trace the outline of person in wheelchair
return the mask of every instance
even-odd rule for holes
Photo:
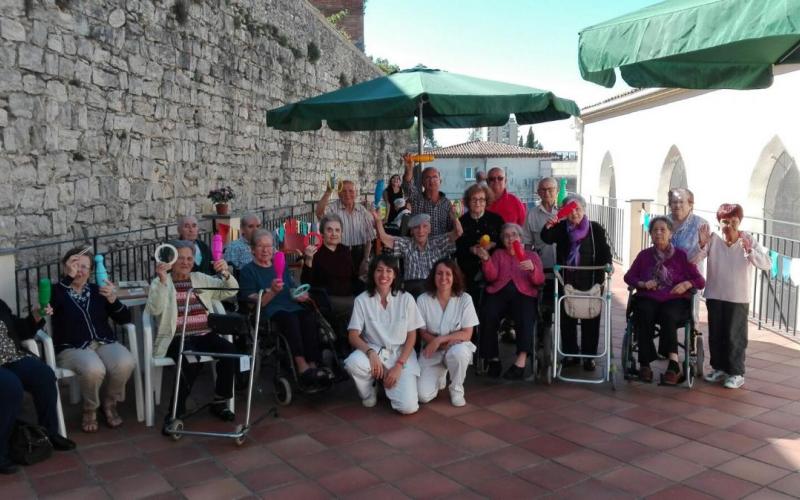
[[[363,405],[367,407],[374,407],[377,401],[376,381],[381,380],[393,409],[403,414],[414,414],[419,408],[417,380],[421,370],[414,349],[417,329],[426,325],[411,294],[400,289],[399,265],[396,258],[385,253],[374,257],[369,266],[367,290],[356,297],[352,316],[348,329],[350,343],[354,350],[345,361],[345,369],[353,378]]]
[[[315,288],[325,289],[330,307],[336,319],[348,318],[352,312],[354,299],[354,283],[357,279],[357,270],[353,268],[349,249],[341,244],[342,222],[339,216],[335,214],[326,214],[319,223],[323,238],[322,246],[310,245],[304,249],[304,263],[301,276],[301,281],[309,284]]]
[[[448,373],[451,381],[449,389],[452,406],[460,407],[466,404],[463,385],[468,367],[471,363],[476,347],[471,341],[473,329],[479,322],[471,296],[465,292],[464,276],[456,263],[447,257],[436,262],[426,282],[426,292],[418,297],[417,305],[426,325],[419,330],[424,344],[419,361],[421,371],[418,381],[419,402],[425,403],[435,398],[440,390],[445,387]]]
[[[691,317],[691,289],[702,289],[706,282],[695,265],[690,262],[685,252],[671,244],[672,221],[663,215],[650,220],[649,231],[653,245],[639,253],[624,278],[625,283],[637,290],[633,298],[632,315],[639,348],[639,377],[644,382],[652,382],[653,374],[650,363],[658,358],[654,343],[654,335],[656,324],[660,326],[659,338],[660,350],[668,355],[669,362],[662,383],[674,385],[681,381],[682,371],[678,355],[677,328]]]
[[[532,354],[534,333],[538,312],[537,306],[538,294],[537,288],[544,283],[544,276],[540,258],[535,252],[523,249],[524,258],[513,255],[515,241],[517,248],[521,248],[522,227],[513,223],[507,223],[502,226],[501,233],[502,248],[494,252],[491,256],[486,248],[480,248],[476,251],[483,262],[482,271],[487,283],[481,311],[480,353],[482,358],[488,360],[488,376],[498,377],[503,369],[499,358],[498,331],[500,320],[508,314],[515,321],[517,354],[514,363],[508,368],[503,377],[510,380],[519,380],[523,378],[528,355]]]
[[[186,329],[185,350],[230,354],[236,352],[234,345],[209,328],[208,315],[214,300],[222,300],[235,296],[238,285],[237,280],[232,276],[224,259],[212,263],[217,276],[212,276],[192,269],[195,264],[195,242],[180,240],[171,243],[177,250],[177,259],[173,265],[158,263],[156,267],[157,276],[150,285],[146,308],[151,315],[159,317],[156,337],[154,343],[154,355],[161,357],[167,355],[177,363],[180,347],[180,337],[184,327],[184,317],[186,317]],[[212,414],[224,421],[234,421],[235,415],[228,407],[228,402],[233,396],[233,383],[239,360],[232,358],[218,358],[216,368],[216,381],[213,401],[209,408]],[[181,380],[177,381],[179,385],[177,408],[177,416],[186,413],[186,400],[201,369],[201,364],[188,362],[183,364]],[[202,290],[189,294],[191,288],[217,288],[221,290]],[[186,305],[187,293],[189,300],[187,317]]]
[[[308,292],[294,298],[290,291],[294,286],[291,270],[286,267],[283,276],[276,276],[272,261],[275,252],[272,232],[265,230],[257,230],[251,238],[254,260],[243,268],[240,275],[241,287],[238,298],[242,301],[253,303],[257,302],[259,290],[265,290],[262,296],[261,306],[268,320],[274,321],[287,340],[300,381],[308,388],[329,383],[333,378],[333,373],[322,365],[319,328],[315,314],[312,314],[301,304],[309,300]]]

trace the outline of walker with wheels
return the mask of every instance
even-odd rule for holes
[[[176,441],[185,435],[231,438],[239,446],[243,444],[251,427],[251,414],[252,398],[256,373],[261,308],[256,308],[255,329],[253,336],[253,345],[250,353],[220,353],[185,350],[186,329],[191,295],[197,291],[229,290],[236,290],[231,288],[191,288],[187,294],[184,310],[183,326],[181,331],[175,382],[175,389],[170,417],[163,431]],[[240,360],[241,364],[249,368],[248,386],[245,419],[243,424],[237,424],[232,432],[191,431],[185,429],[184,418],[192,415],[209,405],[204,405],[188,414],[178,416],[177,411],[179,392],[179,383],[185,355],[188,356],[220,358],[235,358]],[[257,303],[261,303],[264,290],[259,290]]]
[[[611,383],[612,389],[616,390],[616,376],[617,368],[613,361],[613,357],[611,337],[612,333],[611,314],[611,277],[613,270],[612,265],[598,266],[574,266],[554,265],[553,271],[556,278],[554,289],[554,325],[552,337],[553,354],[552,373],[553,379],[577,383],[600,384],[607,382]],[[586,354],[566,353],[562,351],[561,326],[562,303],[566,300],[578,301],[588,306],[592,301],[600,305],[601,329],[603,340],[601,351],[597,354]],[[605,273],[605,284],[597,294],[587,291],[574,290],[571,286],[565,285],[563,271],[578,272],[590,272],[601,271]],[[582,378],[566,376],[562,372],[564,361],[566,357],[576,358],[584,360],[591,359],[603,364],[602,375],[598,378]],[[592,316],[576,318],[577,319],[587,319]],[[563,290],[559,294],[559,286]]]

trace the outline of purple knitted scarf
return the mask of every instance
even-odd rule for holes
[[[580,244],[587,235],[591,227],[590,223],[587,217],[585,216],[578,224],[573,226],[567,221],[567,230],[570,241],[570,248],[567,260],[567,266],[580,266],[580,251],[579,253]]]

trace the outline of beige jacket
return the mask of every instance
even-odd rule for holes
[[[169,275],[167,283],[163,285],[157,276],[151,283],[146,308],[146,312],[153,316],[158,318],[158,324],[153,355],[157,357],[164,357],[176,331],[178,311],[175,287]],[[238,290],[238,282],[231,274],[227,280],[197,272],[190,273],[193,288],[227,288],[232,290],[208,290],[199,292],[198,297],[208,311],[212,311],[212,300],[222,300],[235,296]]]

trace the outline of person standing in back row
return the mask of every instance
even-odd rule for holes
[[[420,191],[413,181],[413,163],[406,156],[405,163],[405,170],[403,180],[403,189],[412,205],[412,215],[426,214],[430,217],[431,231],[430,236],[437,236],[447,233],[453,229],[453,222],[450,217],[452,204],[445,194],[440,192],[441,178],[439,171],[433,167],[426,168],[422,173],[422,186],[425,191]]]
[[[488,184],[493,193],[494,200],[487,210],[501,216],[505,223],[513,223],[521,226],[525,225],[526,209],[523,203],[514,195],[508,192],[506,186],[506,175],[503,168],[495,167],[489,170],[487,178]]]

